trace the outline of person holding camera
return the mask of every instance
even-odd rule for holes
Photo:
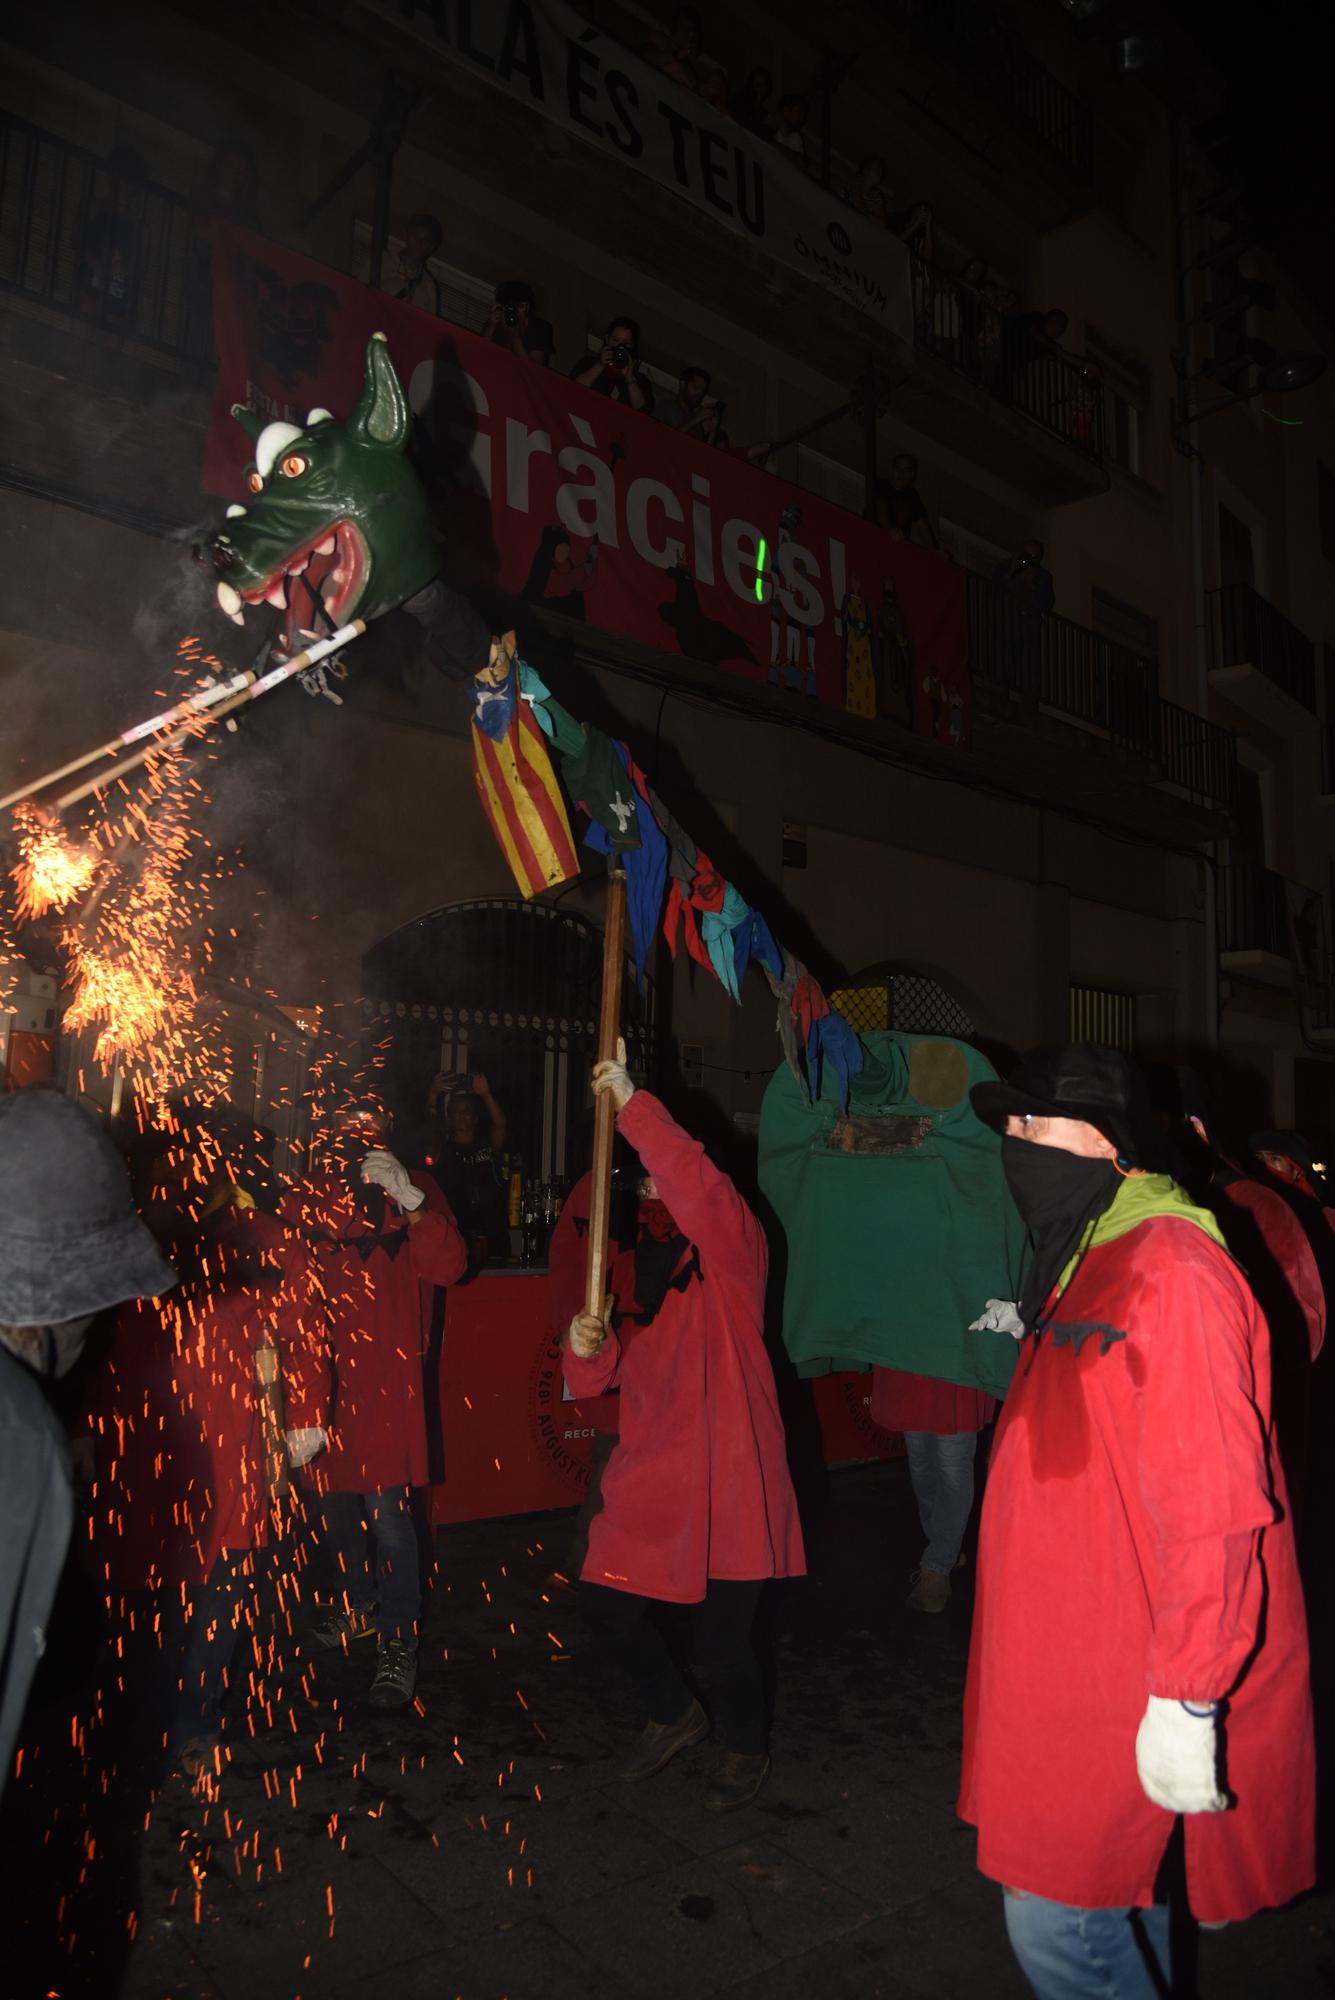
[[[530,285],[521,280],[504,280],[496,286],[494,303],[483,333],[494,343],[507,347],[518,357],[545,367],[550,366],[555,348],[554,332],[550,322],[537,316],[535,295]]]
[[[651,383],[639,366],[638,352],[640,333],[638,322],[628,316],[618,315],[609,322],[603,344],[574,365],[570,379],[646,414],[654,414],[654,398]]]

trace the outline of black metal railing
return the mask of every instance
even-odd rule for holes
[[[1041,315],[1018,311],[1002,312],[984,302],[958,278],[914,256],[912,266],[915,347],[946,362],[997,398],[1099,463],[1103,454],[1103,390],[1097,371],[1055,349],[1041,334]]]
[[[1210,591],[1211,664],[1218,667],[1249,663],[1281,690],[1316,714],[1316,659],[1314,643],[1266,599],[1248,585],[1236,584]]]
[[[1129,650],[1062,616],[1026,610],[1004,584],[971,571],[967,578],[971,669],[975,679],[1009,693],[1022,713],[1043,707],[1097,731],[1158,766],[1164,778],[1204,806],[1230,811],[1236,794],[1237,742],[1234,733],[1158,695],[1158,661]]]
[[[1199,802],[1231,813],[1236,796],[1237,740],[1234,732],[1172,702],[1161,698],[1158,707],[1159,747],[1157,759],[1167,779]]]
[[[1221,952],[1262,951],[1281,958],[1293,957],[1287,881],[1281,874],[1250,862],[1232,862],[1218,870],[1218,914],[1219,948]]]
[[[1035,133],[1067,167],[1087,180],[1090,176],[1089,114],[1079,98],[1028,52],[1014,27],[984,0],[882,0],[889,13]]]
[[[0,117],[0,288],[172,354],[203,362],[212,358],[209,243],[183,198],[137,172],[133,157],[113,156],[111,161],[6,114]]]

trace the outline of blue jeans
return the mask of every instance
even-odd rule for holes
[[[974,1494],[974,1464],[977,1440],[976,1432],[942,1435],[925,1432],[906,1432],[905,1441],[910,1476],[927,1545],[921,1567],[948,1574],[957,1561],[972,1509]]]
[[[365,1494],[329,1493],[322,1498],[325,1546],[336,1573],[336,1588],[349,1607],[368,1608],[378,1597],[381,1644],[394,1640],[416,1647],[421,1605],[421,1589],[417,1541],[408,1488],[383,1489]],[[374,1575],[370,1537],[374,1536]]]
[[[1004,1896],[1007,1931],[1017,1960],[1039,2000],[1164,2000],[1171,1992],[1168,1908],[1158,1904],[1149,1909],[1085,1909],[1007,1891]]]

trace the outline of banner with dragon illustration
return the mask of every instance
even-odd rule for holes
[[[246,402],[265,417],[303,423],[312,407],[350,408],[361,390],[367,337],[383,330],[415,414],[415,455],[446,539],[446,575],[464,591],[494,591],[869,720],[882,717],[958,747],[971,729],[964,573],[938,553],[891,538],[867,522],[749,463],[744,455],[684,439],[673,429],[482,338],[247,232],[218,228],[214,254],[215,329],[219,366],[204,466],[205,490],[244,502],[248,444],[229,410]]]

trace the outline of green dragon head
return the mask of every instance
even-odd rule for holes
[[[274,604],[284,612],[283,648],[291,656],[305,637],[325,634],[321,608],[336,628],[356,616],[369,621],[425,588],[440,568],[440,550],[428,518],[425,495],[406,454],[412,416],[381,333],[368,341],[363,393],[346,425],[322,409],[311,410],[304,427],[281,421],[266,424],[248,407],[232,407],[254,444],[254,458],[246,473],[253,501],[228,508],[226,524],[194,549],[197,562],[217,576],[217,600],[224,613],[241,625],[244,605]]]

